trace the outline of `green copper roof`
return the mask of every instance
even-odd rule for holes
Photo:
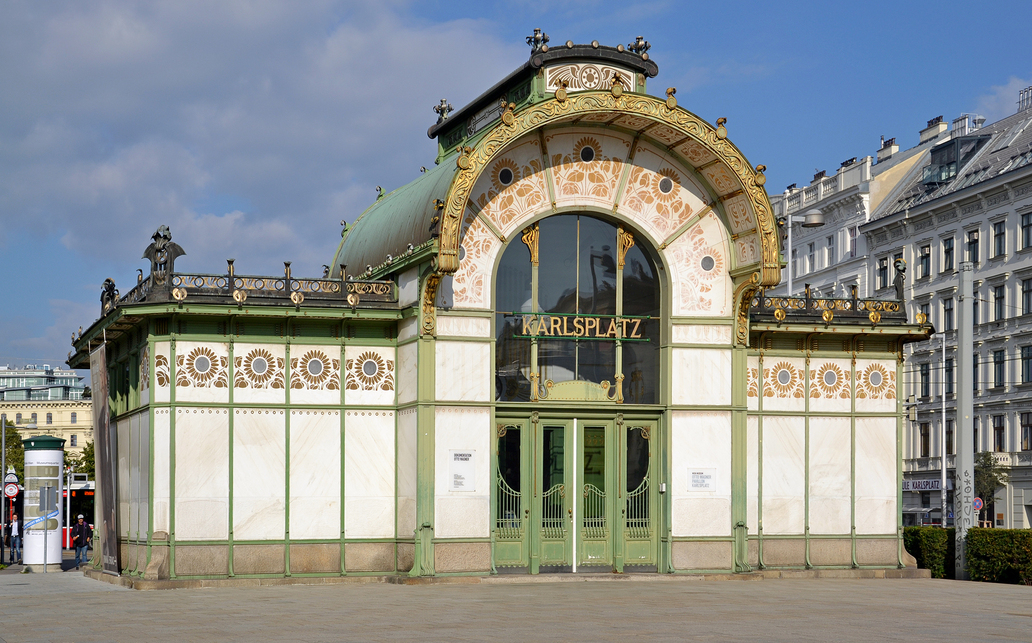
[[[23,439],[23,445],[25,450],[63,450],[65,441],[64,439],[51,436],[36,436]]]
[[[415,248],[431,239],[430,226],[435,211],[434,204],[435,199],[444,200],[458,167],[454,162],[445,162],[411,182],[385,195],[364,211],[346,233],[339,246],[332,264],[331,276],[339,277],[341,264],[347,265],[347,275],[357,275],[365,271],[367,266],[375,267],[383,263],[389,255],[397,259],[407,252],[410,243]]]

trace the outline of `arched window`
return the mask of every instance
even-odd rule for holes
[[[71,419],[70,417],[71,424],[76,424],[77,422],[77,413],[75,412],[71,412]]]
[[[33,424],[37,424],[37,413],[33,412],[31,415],[31,423]]]
[[[556,215],[536,223],[510,242],[500,261],[496,275],[496,399],[500,401],[529,401],[547,396],[555,384],[580,382],[584,385],[563,384],[563,399],[622,399],[627,403],[658,403],[657,379],[660,318],[660,296],[654,261],[630,231],[591,215]]]
[[[50,426],[53,422],[53,414],[51,413],[47,413],[46,416],[46,424]]]
[[[22,415],[21,413],[17,413],[15,423],[17,424],[21,424],[22,422]]]

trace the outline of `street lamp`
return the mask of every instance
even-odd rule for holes
[[[797,214],[791,215],[785,215],[778,222],[787,227],[788,275],[788,296],[792,296],[793,290],[792,225],[793,222],[801,222],[803,228],[813,228],[825,226],[825,215],[818,209],[812,209],[801,215]],[[784,204],[785,203],[787,209],[787,195]]]

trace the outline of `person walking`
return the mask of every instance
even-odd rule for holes
[[[72,528],[71,533],[75,550],[75,563],[77,571],[81,564],[87,564],[87,550],[92,539],[92,530],[89,524],[84,522],[84,516],[78,513],[77,522]]]
[[[21,525],[17,514],[13,514],[11,521],[8,526],[8,534],[11,554],[10,564],[15,564],[16,559],[19,564],[23,563],[22,556],[22,542]]]

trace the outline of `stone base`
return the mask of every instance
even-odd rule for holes
[[[440,573],[484,572],[491,570],[491,543],[445,542],[439,542],[434,544],[435,572]]]
[[[382,543],[345,543],[345,568],[347,572],[393,572],[395,568],[396,545],[390,542]]]
[[[672,559],[673,567],[678,570],[729,570],[734,566],[733,555],[733,542],[673,542],[672,547]]]
[[[25,564],[23,568],[25,573],[62,573],[62,567],[61,563],[48,563],[44,566],[41,562],[41,564]]]

